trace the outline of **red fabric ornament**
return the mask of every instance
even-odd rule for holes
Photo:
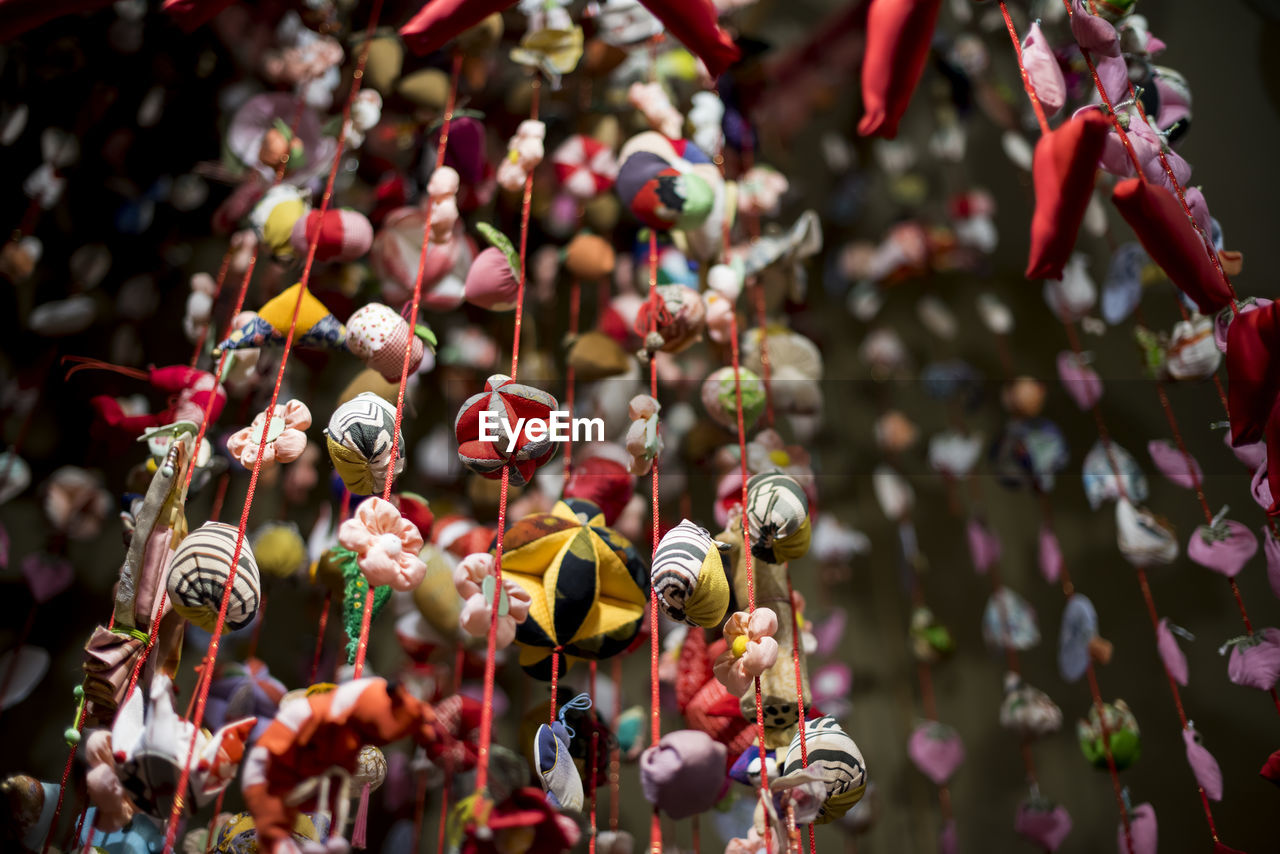
[[[1091,111],[1081,116],[1073,117],[1054,130],[1042,136],[1035,148],[1033,171],[1036,204],[1032,222],[1029,260],[1025,275],[1029,279],[1062,279],[1064,267],[1071,254],[1092,193],[1099,160],[1111,125],[1100,111]]]
[[[549,425],[551,413],[558,405],[554,397],[538,389],[517,383],[506,375],[494,374],[486,380],[484,391],[468,399],[459,411],[455,424],[459,460],[469,469],[489,479],[501,478],[504,467],[510,469],[510,482],[514,485],[525,485],[538,468],[549,460],[555,451],[555,443],[547,436],[531,438],[529,424],[541,420],[544,427]],[[495,425],[485,413],[491,413],[509,426]],[[494,440],[482,439],[484,422],[488,423],[484,433],[498,437]],[[515,435],[513,444],[507,428]]]
[[[1270,755],[1260,771],[1260,775],[1264,778],[1277,785],[1280,786],[1280,750],[1278,750]]]
[[[730,35],[717,25],[717,11],[711,0],[642,0],[643,4],[661,21],[667,31],[703,61],[712,77],[717,77],[741,56]],[[514,5],[513,0],[433,0],[424,4],[417,14],[400,29],[400,35],[407,46],[419,56],[439,49],[466,30],[478,24],[488,16]],[[935,13],[939,0],[934,0]]]
[[[414,493],[405,492],[391,495],[391,502],[400,512],[403,517],[415,525],[424,541],[429,541],[434,520],[434,517],[425,498]]]
[[[871,0],[868,12],[866,42],[862,72],[862,90],[865,113],[858,126],[859,135],[878,136],[891,139],[896,136],[899,122],[921,78],[942,0]]]
[[[1232,446],[1238,447],[1255,442],[1262,438],[1280,391],[1280,303],[1272,303],[1247,312],[1238,313],[1227,329],[1227,349],[1226,356],[1229,384],[1229,406]]]
[[[1135,232],[1145,250],[1182,292],[1194,301],[1202,314],[1211,315],[1231,302],[1231,295],[1224,280],[1210,260],[1206,246],[1175,196],[1167,189],[1133,177],[1119,183],[1113,192],[1112,201]]]
[[[292,230],[290,242],[298,255],[305,258],[312,241],[316,242],[316,260],[323,261],[352,262],[365,255],[371,247],[374,235],[372,225],[364,215],[356,211],[347,209],[330,209],[322,213],[316,210],[299,219]]]
[[[212,395],[213,403],[209,411],[209,422],[216,421],[228,399],[222,384],[216,383],[212,374],[186,366],[170,366],[142,372],[88,360],[67,371],[68,377],[80,369],[103,369],[147,379],[153,388],[171,395],[165,408],[155,413],[128,416],[114,397],[102,395],[91,398],[90,403],[98,418],[98,429],[104,426],[111,432],[137,438],[148,430],[183,420],[200,424]]]
[[[564,488],[564,497],[569,498],[581,498],[591,501],[601,508],[607,526],[613,526],[633,494],[636,479],[617,461],[601,457],[590,457],[573,465],[571,474]]]

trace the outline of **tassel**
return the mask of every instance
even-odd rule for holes
[[[66,371],[65,378],[68,379],[81,370],[104,370],[142,380],[149,380],[150,375],[147,371],[115,365],[107,362],[89,357],[75,356],[65,356],[60,360],[63,365],[70,363],[74,366]]]
[[[352,847],[358,849],[364,849],[366,845],[366,838],[369,804],[371,788],[369,783],[362,786],[359,806],[355,818],[352,839]]]

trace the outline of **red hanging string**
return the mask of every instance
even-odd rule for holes
[[[316,642],[309,674],[308,685],[315,684],[317,677],[324,647],[325,637],[331,607],[332,591],[326,590],[318,623]]]
[[[581,289],[578,277],[573,276],[570,283],[569,306],[569,323],[568,334],[572,340],[578,335],[580,320]],[[566,366],[566,408],[572,416],[575,408],[576,394],[576,371],[572,360],[568,360]],[[572,442],[566,442],[564,450],[564,480],[566,484],[571,476],[572,470]]]
[[[232,591],[245,541],[248,520],[261,470],[272,412],[277,405],[303,302],[317,249],[320,232],[318,228],[310,241],[299,284],[298,295],[293,311],[269,405],[264,409],[267,413],[240,520],[235,547],[233,552],[217,618],[207,651],[206,676],[196,700],[191,737],[176,792],[184,793],[189,784],[192,760],[204,713]],[[329,208],[349,126],[352,103],[359,91],[370,46],[382,5],[382,0],[374,0],[365,42],[355,69],[350,93],[343,110],[341,127],[336,142],[335,151],[319,210],[321,219]],[[179,817],[184,805],[183,797],[175,797],[166,830],[164,854],[172,852],[176,839]]]
[[[650,702],[651,744],[656,746],[661,738],[661,714],[659,669],[660,647],[659,630],[660,624],[656,591],[651,586],[649,602],[650,656]],[[651,471],[651,499],[652,547],[651,562],[655,560],[660,538],[659,460],[655,457]],[[649,229],[648,254],[648,294],[650,301],[657,296],[657,267],[658,259],[656,230]],[[651,814],[650,835],[650,854],[663,854],[661,817],[656,804]],[[657,370],[657,353],[651,353],[649,359],[650,394],[656,401],[658,393]],[[649,315],[649,334],[657,334],[658,314],[652,311]]]
[[[216,799],[213,811],[208,827],[206,842],[204,850],[204,854],[209,854],[212,848],[215,837],[215,830],[217,826],[220,813],[221,815],[224,800],[227,789],[225,787],[218,795]]]
[[[558,686],[562,647],[558,644],[553,650],[551,656],[552,667],[550,684],[549,725],[553,725],[556,721],[556,717],[558,693]]]
[[[793,632],[792,653],[795,677],[797,704],[800,724],[799,728],[802,768],[807,768],[809,763],[807,745],[806,722],[806,713],[803,692],[803,681],[800,660],[800,631],[798,624]],[[788,597],[794,612],[796,598],[788,566],[787,582],[788,586]],[[810,854],[816,854],[814,835],[812,824],[808,824],[807,829],[808,845]]]
[[[500,598],[502,594],[502,566],[510,476],[510,466],[502,469],[498,524],[495,548],[495,581],[485,662],[483,696],[478,750],[475,793],[482,796],[487,794],[489,755],[492,736],[493,697],[496,674],[496,640]],[[521,335],[526,274],[527,233],[531,207],[533,176],[531,171],[526,177],[522,205],[519,251],[519,270],[512,349],[511,377],[514,381],[518,375],[519,344]],[[535,77],[532,82],[531,120],[538,119],[540,81]],[[553,656],[553,672],[557,663]]]
[[[597,674],[597,661],[591,660],[589,664],[589,696],[592,702],[591,715],[593,724],[588,758],[589,776],[588,783],[590,796],[589,807],[589,854],[595,854],[597,843],[597,792],[598,784],[599,716],[595,707],[597,696],[596,678]]]
[[[1013,45],[1017,62],[1024,88],[1031,102],[1042,135],[1050,133],[1050,127],[1044,109],[1023,62],[1021,41],[1017,34],[1016,29],[1009,12],[1005,0],[999,0],[1000,8]]]
[[[223,256],[215,282],[215,288],[210,301],[210,312],[215,307],[223,289],[228,272],[231,259],[234,253],[233,248],[229,246]],[[197,338],[189,365],[193,369],[197,366],[206,342],[209,330],[212,325],[212,318],[208,323],[204,324]]]
[[[615,739],[611,742],[609,770],[610,800],[610,809],[609,824],[610,830],[616,832],[619,826],[620,790],[620,772],[621,750],[620,743]],[[616,727],[622,712],[622,661],[620,657],[615,657],[612,662],[612,679],[614,690],[614,706],[612,718]]]

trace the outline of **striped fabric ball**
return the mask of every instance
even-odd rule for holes
[[[825,716],[806,721],[805,734],[809,770],[818,772],[825,780],[827,797],[814,824],[828,823],[841,817],[861,799],[866,790],[867,774],[865,762],[857,745],[832,717]],[[803,766],[800,733],[796,733],[788,749],[782,771],[784,776],[801,770]]]
[[[663,536],[654,554],[651,575],[651,585],[663,613],[673,620],[709,628],[717,627],[723,620],[729,598],[729,586],[720,553],[724,546],[713,539],[706,530],[686,519],[682,521]]]
[[[168,596],[178,614],[203,629],[212,631],[215,627],[239,529],[226,523],[208,522],[188,535],[180,544],[172,559],[167,580]],[[258,610],[260,597],[260,574],[252,550],[246,540],[242,548],[226,614],[226,627],[232,630],[244,628],[252,621]]]
[[[753,475],[747,482],[747,520],[754,555],[771,563],[793,559],[807,552],[808,540],[809,504],[803,489],[795,479],[779,471]],[[797,548],[786,548],[792,544]]]
[[[393,465],[392,454],[393,436],[397,436],[394,470],[398,475],[404,468],[404,437],[396,432],[396,407],[372,392],[363,392],[334,411],[324,432],[331,459],[349,491],[359,495],[371,495],[383,489],[388,470]]]

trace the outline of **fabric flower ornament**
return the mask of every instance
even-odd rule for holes
[[[655,81],[650,83],[634,82],[627,91],[628,102],[639,111],[652,128],[670,139],[681,138],[684,124],[684,117],[673,105],[661,83]]]
[[[413,523],[403,517],[393,504],[378,497],[371,497],[360,504],[353,517],[343,522],[338,531],[339,544],[356,554],[359,567],[374,587],[388,585],[401,592],[411,591],[421,582],[426,573],[426,565],[418,556],[424,545],[421,534]]]
[[[653,462],[663,450],[663,443],[658,431],[658,417],[661,407],[657,400],[647,395],[636,395],[629,403],[628,414],[632,421],[626,435],[625,444],[627,452],[630,456],[629,471],[632,475],[640,476],[648,473],[652,467]]]
[[[1124,700],[1118,698],[1114,704],[1103,704],[1103,715],[1100,720],[1097,704],[1091,705],[1087,720],[1078,720],[1077,725],[1077,734],[1081,749],[1087,760],[1096,768],[1107,768],[1109,764],[1104,743],[1104,728],[1110,736],[1110,751],[1117,771],[1128,769],[1139,758],[1141,750],[1140,731],[1136,719]]]
[[[1038,98],[1048,115],[1053,115],[1064,106],[1066,99],[1066,84],[1062,71],[1052,50],[1042,32],[1039,21],[1035,21],[1029,28],[1022,45],[1022,57],[1024,67]]]
[[[276,404],[268,427],[266,423],[266,412],[259,413],[250,426],[237,431],[228,440],[226,450],[246,468],[252,468],[257,461],[264,431],[266,429],[266,443],[262,450],[262,467],[270,467],[277,463],[288,463],[298,459],[307,446],[307,438],[304,431],[311,426],[312,416],[307,406],[299,400],[291,400],[285,404]]]
[[[454,570],[454,585],[465,602],[458,622],[462,629],[474,637],[484,637],[488,633],[492,618],[493,586],[495,575],[495,560],[493,555],[486,553],[474,553],[462,559]],[[519,585],[504,577],[498,609],[496,648],[502,649],[514,642],[517,625],[526,622],[531,602],[529,594]]]
[[[1265,628],[1256,633],[1232,640],[1225,644],[1220,651],[1225,654],[1229,648],[1228,675],[1233,683],[1247,687],[1253,687],[1263,691],[1270,691],[1280,679],[1280,630],[1273,628]]]
[[[516,134],[509,141],[507,153],[497,170],[496,177],[500,186],[511,193],[523,189],[527,178],[542,161],[545,155],[544,142],[546,135],[546,127],[544,123],[534,120],[525,120],[518,126]]]
[[[726,623],[723,632],[730,646],[715,661],[713,668],[716,678],[733,694],[740,696],[750,688],[754,680],[775,664],[779,653],[778,642],[773,638],[778,629],[777,614],[771,609],[761,607],[750,614],[740,611],[733,614]]]
[[[1258,549],[1257,540],[1249,529],[1242,523],[1224,518],[1225,508],[1211,524],[1198,526],[1187,544],[1187,556],[1200,565],[1231,578],[1239,574],[1256,553]]]

